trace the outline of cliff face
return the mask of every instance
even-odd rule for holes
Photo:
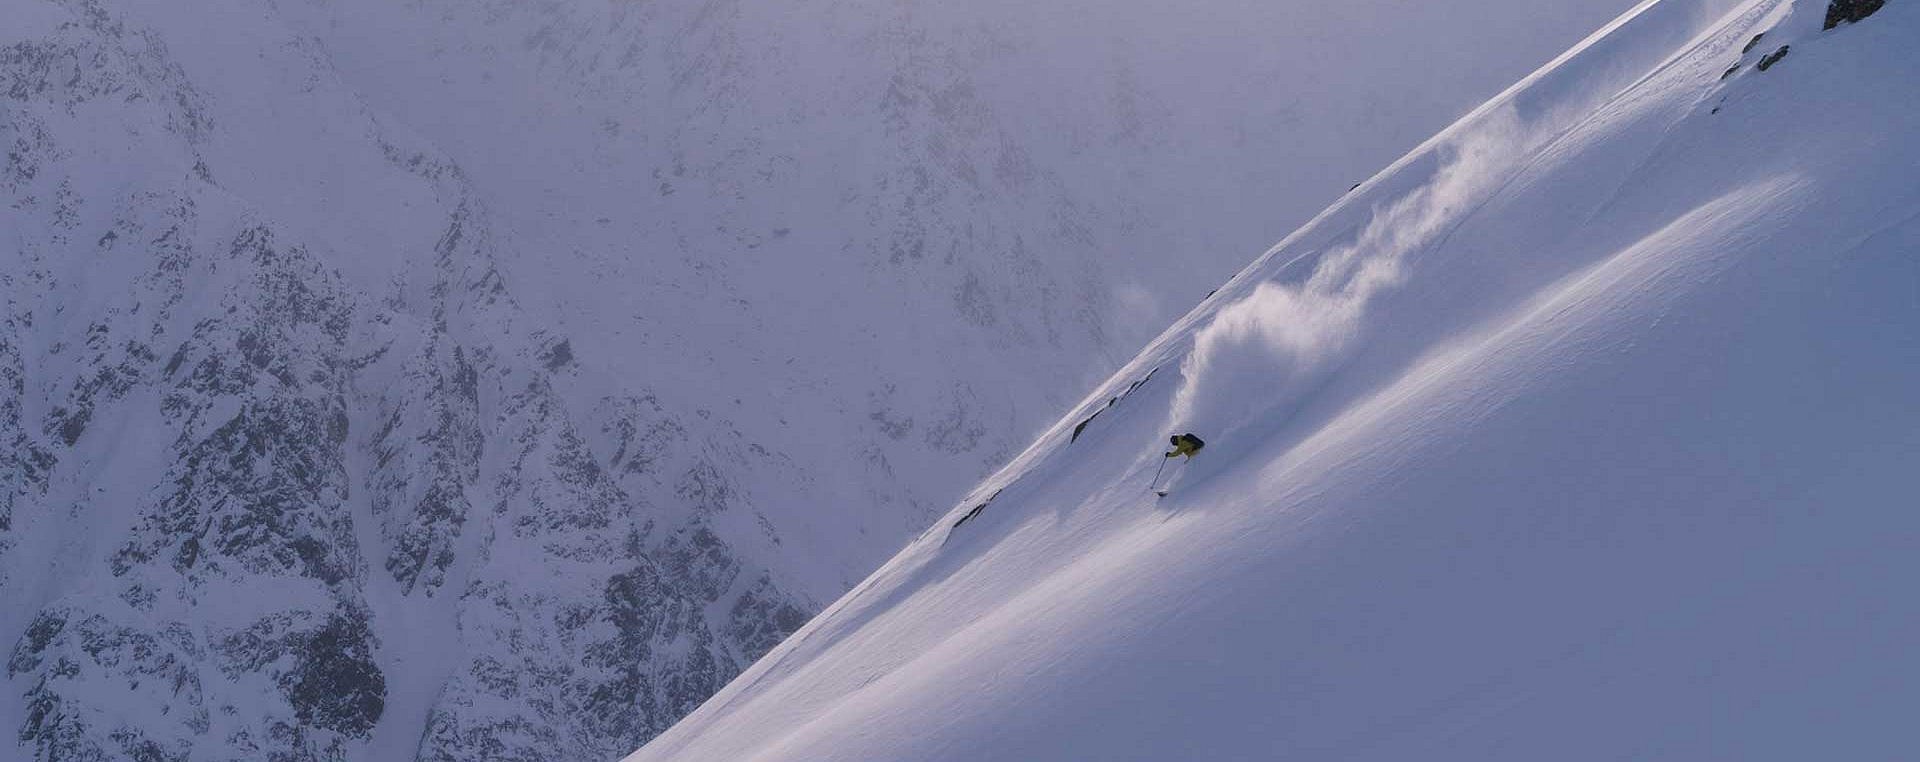
[[[687,416],[636,384],[611,397],[580,394],[568,340],[530,325],[499,273],[492,223],[460,170],[320,85],[349,139],[322,145],[314,161],[340,161],[383,196],[358,202],[407,204],[406,237],[379,251],[340,251],[337,240],[301,228],[326,222],[266,213],[221,181],[220,111],[173,57],[162,35],[106,3],[47,8],[38,35],[5,48],[8,231],[4,438],[9,448],[4,512],[7,619],[19,636],[8,658],[19,739],[38,759],[335,759],[360,755],[386,726],[394,744],[434,759],[613,755],[661,730],[805,619],[813,604],[788,592],[714,527],[756,510],[733,484],[757,468],[787,468],[717,416]],[[297,61],[311,53],[287,38]]]

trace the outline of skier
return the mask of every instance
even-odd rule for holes
[[[1204,442],[1192,433],[1170,435],[1170,443],[1173,449],[1164,454],[1164,459],[1170,459],[1176,456],[1184,456],[1189,460],[1204,447]],[[1160,469],[1157,469],[1154,478],[1149,487],[1154,493],[1162,497],[1168,494],[1171,485],[1163,486],[1158,486],[1160,474],[1164,468],[1167,461],[1163,459]]]
[[[1204,447],[1204,442],[1192,433],[1184,433],[1170,436],[1170,442],[1174,448],[1165,454],[1165,457],[1170,458],[1183,455],[1190,459]]]

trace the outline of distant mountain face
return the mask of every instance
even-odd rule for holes
[[[8,667],[0,722],[35,759],[611,759],[663,731],[860,578],[1173,312],[1205,293],[1255,243],[1343,189],[1352,172],[1398,150],[1614,10],[1594,7],[1515,20],[1488,3],[1479,34],[1527,45],[1465,47],[1441,32],[1474,32],[1469,15],[1356,4],[1299,13],[1226,3],[1208,17],[1109,18],[1101,7],[843,3],[420,2],[214,0],[182,7],[110,0],[8,1],[0,16],[0,227],[0,634]],[[1319,61],[1334,39],[1379,21],[1380,55],[1364,66]],[[1263,25],[1295,44],[1252,45]],[[1432,55],[1423,81],[1395,68]]]

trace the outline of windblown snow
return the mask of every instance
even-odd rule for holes
[[[1920,6],[1819,0],[1649,0],[1395,164],[1279,244],[1159,339],[900,555],[628,761],[684,760],[1277,759],[1893,759],[1911,753],[1911,707],[1920,706],[1920,601],[1911,591],[1920,574],[1920,181]],[[1208,440],[1191,465],[1173,464],[1165,499],[1147,492],[1170,431]]]

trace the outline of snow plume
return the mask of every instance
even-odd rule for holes
[[[1538,136],[1552,131],[1526,128],[1510,107],[1487,114],[1478,125],[1438,149],[1442,162],[1430,181],[1393,202],[1375,208],[1372,217],[1354,238],[1322,254],[1305,280],[1261,283],[1246,298],[1226,307],[1195,338],[1195,346],[1181,364],[1184,384],[1174,401],[1171,430],[1227,437],[1248,423],[1292,414],[1358,342],[1368,323],[1367,312],[1375,298],[1402,283],[1407,257],[1437,242],[1508,177]]]

